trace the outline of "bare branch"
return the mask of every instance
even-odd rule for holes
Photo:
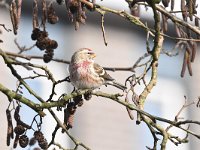
[[[0,24],[0,26],[1,26],[8,32],[13,31],[10,29],[6,28],[5,24]]]

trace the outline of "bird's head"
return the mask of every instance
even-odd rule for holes
[[[72,57],[71,61],[77,63],[84,61],[94,62],[94,57],[95,59],[96,55],[91,49],[87,48],[81,48],[81,49],[75,52]]]

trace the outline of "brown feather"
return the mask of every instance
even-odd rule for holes
[[[111,81],[115,80],[99,65],[95,63],[94,64],[94,69],[97,74],[101,77],[105,79],[103,80]]]

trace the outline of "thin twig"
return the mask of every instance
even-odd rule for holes
[[[107,43],[105,31],[104,24],[104,18],[105,12],[102,12],[101,15],[101,26],[103,35],[104,43],[107,47],[107,45],[109,43]]]
[[[35,44],[31,45],[33,46],[28,47],[24,46],[20,46],[19,43],[18,43],[16,38],[15,37],[14,42],[18,48],[19,50],[18,54],[20,54],[26,51],[28,51],[34,48],[35,46]]]
[[[5,24],[0,24],[0,26],[1,26],[8,32],[13,31],[10,29],[6,28]]]

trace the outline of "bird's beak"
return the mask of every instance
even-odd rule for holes
[[[96,56],[96,54],[94,53],[92,53],[90,54],[91,58],[95,58]]]

